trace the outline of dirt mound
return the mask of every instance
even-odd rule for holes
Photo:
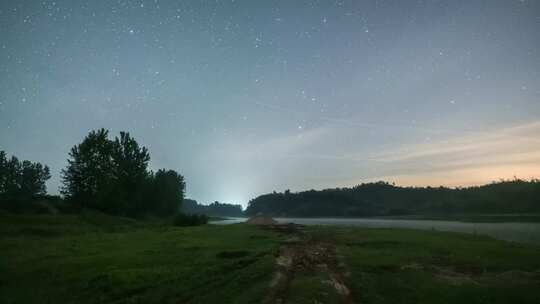
[[[273,225],[277,224],[277,220],[276,222],[272,217],[263,215],[256,215],[247,220],[246,223],[254,225]]]

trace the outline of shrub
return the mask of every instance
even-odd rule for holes
[[[176,215],[174,218],[173,224],[176,226],[194,226],[203,225],[207,223],[209,218],[205,215],[191,214],[181,214],[183,213]]]

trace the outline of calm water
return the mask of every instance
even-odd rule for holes
[[[295,223],[305,225],[332,225],[355,226],[371,228],[401,228],[431,230],[448,231],[487,235],[496,238],[511,241],[540,244],[540,223],[472,223],[452,221],[428,220],[403,220],[381,219],[368,219],[358,218],[354,219],[332,218],[275,218],[280,223]],[[224,225],[244,222],[247,218],[230,218],[227,220],[210,223]]]

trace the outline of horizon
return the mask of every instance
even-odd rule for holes
[[[189,197],[183,198],[188,200],[192,200],[201,205],[209,205],[218,202],[222,204],[227,204],[238,205],[242,206],[242,210],[246,211],[245,210],[249,204],[250,201],[258,197],[266,194],[277,193],[283,193],[288,190],[292,193],[298,193],[312,191],[320,191],[338,189],[349,189],[366,184],[372,184],[380,182],[386,183],[394,187],[403,188],[438,188],[440,187],[454,190],[461,189],[467,189],[476,187],[480,187],[498,184],[502,183],[519,181],[522,182],[531,182],[540,180],[539,178],[535,177],[526,178],[522,178],[515,176],[510,179],[504,179],[494,180],[490,182],[486,183],[482,183],[466,185],[444,186],[446,185],[404,185],[392,182],[391,181],[377,180],[370,181],[350,186],[338,187],[333,187],[315,188],[296,190],[287,189],[281,190],[275,190],[264,193],[259,194],[254,197],[248,201],[245,205],[237,203],[232,202],[223,202],[219,201],[207,202],[201,202]]]
[[[247,206],[249,199],[274,191],[351,187],[364,182],[383,180],[405,186],[463,187],[486,184],[503,179],[540,177],[540,46],[540,1],[361,2],[351,1],[324,3],[303,1],[180,3],[174,1],[94,2],[62,1],[25,3],[10,1],[0,2],[0,70],[4,76],[0,81],[0,149],[11,155],[49,165],[52,177],[47,183],[48,193],[57,194],[70,148],[81,142],[90,130],[107,128],[112,138],[124,130],[150,151],[150,169],[171,168],[184,176],[187,184],[186,196],[205,204],[216,201]]]

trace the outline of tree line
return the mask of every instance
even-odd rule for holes
[[[221,203],[217,201],[211,204],[207,205],[198,204],[198,202],[194,200],[189,199],[185,199],[182,205],[182,212],[189,214],[203,214],[208,216],[212,216],[235,217],[239,217],[243,216],[243,211],[241,205],[233,204]]]
[[[164,216],[177,214],[180,209],[185,193],[185,181],[183,176],[174,170],[161,169],[156,172],[149,170],[150,155],[147,148],[139,146],[136,140],[126,132],[122,132],[113,139],[109,139],[109,131],[104,129],[92,130],[80,143],[70,149],[67,167],[61,171],[62,183],[60,191],[66,202],[80,209],[86,208],[98,210],[109,214],[136,217],[147,215]],[[0,151],[0,200],[4,202],[33,197],[46,194],[46,187],[45,183],[50,177],[49,167],[28,161],[19,161],[15,156],[8,160],[4,151]]]
[[[400,187],[386,182],[366,183],[350,188],[343,188],[327,189],[319,191],[314,190],[292,193],[288,190],[280,193],[276,192],[262,195],[250,201],[246,210],[246,215],[254,215],[260,213],[276,216],[319,217],[348,217],[425,214],[496,213],[521,213],[540,212],[540,180],[534,179],[530,181],[515,179],[507,181],[502,181],[482,186],[459,188],[435,187]]]

